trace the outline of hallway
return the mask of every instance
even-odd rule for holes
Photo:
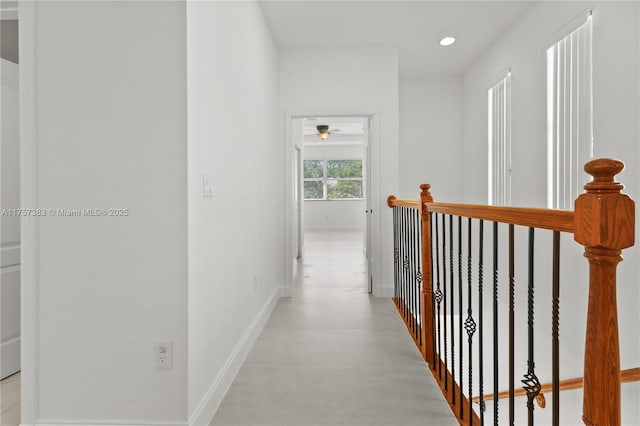
[[[305,259],[296,272],[296,292],[293,298],[280,300],[222,403],[213,421],[212,425],[457,425],[455,421],[389,299],[374,299],[367,293],[366,268],[362,251],[363,234],[355,232],[305,233]]]

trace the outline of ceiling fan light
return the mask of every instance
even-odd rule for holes
[[[319,136],[321,140],[325,140],[328,137],[329,133],[329,126],[327,125],[319,125],[317,126],[316,127],[318,132],[318,136]]]
[[[442,38],[439,43],[442,46],[449,46],[455,43],[456,39],[455,37],[451,36],[447,36],[443,38]]]

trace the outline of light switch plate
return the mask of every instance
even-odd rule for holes
[[[212,198],[213,196],[213,187],[212,180],[211,176],[205,175],[203,175],[203,198]]]

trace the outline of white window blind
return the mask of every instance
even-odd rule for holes
[[[574,200],[582,191],[582,186],[589,180],[582,167],[593,155],[592,100],[592,21],[590,11],[577,28],[547,49],[547,116],[548,127],[548,208],[573,209]]]
[[[489,195],[489,204],[507,206],[511,204],[511,73],[507,71],[498,81],[488,89],[488,121],[489,173],[488,179]]]

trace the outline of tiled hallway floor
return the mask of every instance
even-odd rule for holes
[[[362,233],[332,232],[328,233],[309,233],[305,235],[306,251],[304,261],[296,270],[296,292],[293,298],[280,300],[222,403],[212,423],[218,425],[457,425],[435,382],[431,377],[389,299],[376,299],[367,294],[365,262],[362,252]]]

